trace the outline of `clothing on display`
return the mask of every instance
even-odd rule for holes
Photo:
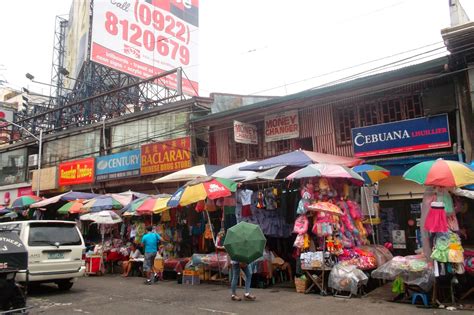
[[[448,226],[446,213],[444,203],[437,201],[432,201],[431,205],[425,222],[424,229],[432,233],[441,232],[448,232]]]

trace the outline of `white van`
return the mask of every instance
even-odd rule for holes
[[[61,290],[69,290],[72,286],[76,278],[83,276],[85,272],[85,262],[82,255],[85,251],[85,245],[81,234],[75,223],[70,221],[41,220],[39,221],[17,221],[4,223],[0,223],[0,229],[12,230],[18,233],[28,252],[28,258],[29,282],[43,283],[48,282],[56,283]],[[16,280],[20,282],[26,282],[26,275],[18,273]]]

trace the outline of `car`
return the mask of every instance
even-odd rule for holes
[[[24,244],[28,252],[28,277],[24,274],[17,274],[16,281],[30,284],[47,283],[55,283],[62,290],[69,290],[78,277],[82,277],[85,273],[85,244],[82,236],[75,222],[69,221],[47,220],[31,220],[27,221],[16,221],[4,223],[0,223],[0,230],[11,230],[17,233]]]

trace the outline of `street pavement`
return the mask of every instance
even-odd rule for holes
[[[142,278],[135,277],[125,278],[113,275],[108,275],[101,277],[87,277],[79,279],[69,292],[61,292],[52,285],[46,285],[33,289],[28,300],[28,304],[34,307],[30,314],[135,314],[273,314],[366,314],[385,314],[451,314],[456,313],[469,314],[465,311],[449,311],[437,309],[425,309],[406,304],[386,302],[380,296],[348,299],[336,298],[331,296],[323,297],[317,294],[300,294],[289,288],[279,288],[255,289],[251,292],[258,297],[256,301],[231,301],[229,289],[226,285],[218,284],[182,285],[174,281],[165,281],[150,285],[145,285]],[[240,287],[239,294],[243,294]]]

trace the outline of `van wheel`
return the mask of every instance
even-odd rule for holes
[[[61,290],[65,291],[71,289],[73,285],[73,282],[69,280],[65,280],[57,282],[58,289]]]

